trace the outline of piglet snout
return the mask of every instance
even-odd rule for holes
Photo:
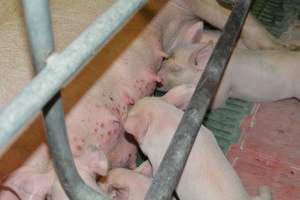
[[[163,87],[163,79],[161,77],[161,81],[157,83],[157,87],[159,88]]]

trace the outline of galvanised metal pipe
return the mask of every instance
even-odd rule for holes
[[[234,5],[234,4],[236,0],[216,0],[222,4],[223,2],[223,4],[231,6]]]
[[[93,189],[84,183],[84,182],[79,175],[76,169],[70,148],[68,141],[64,119],[64,114],[60,112],[63,108],[59,93],[56,96],[52,98],[48,104],[44,107],[43,112],[45,116],[46,127],[48,139],[48,143],[50,147],[57,175],[64,190],[68,197],[73,200],[111,200],[107,195],[98,193]]]
[[[47,136],[51,154],[54,161],[54,164],[58,177],[65,192],[70,199],[83,200],[103,200],[108,198],[89,187],[83,182],[76,169],[68,140],[64,117],[63,105],[59,91],[46,105],[43,109],[43,114],[45,122]],[[37,73],[43,69],[46,65],[46,59],[54,50],[54,43],[53,32],[51,22],[51,17],[48,0],[22,0],[23,5],[28,36],[32,53],[32,59],[34,67]]]
[[[115,32],[120,28],[120,26],[144,4],[147,0],[119,0],[113,5],[103,14],[96,19],[89,27],[60,54],[53,54],[48,58],[46,66],[9,104],[0,111],[0,156],[4,152],[6,147],[10,144],[17,135],[19,130],[42,109],[42,108],[59,90],[63,85],[65,83],[91,59],[111,36]]]
[[[169,200],[177,184],[182,173],[182,171],[200,128],[205,114],[220,82],[221,77],[224,72],[240,33],[243,24],[245,20],[251,4],[251,0],[237,0],[234,6],[231,14],[211,56],[204,72],[197,86],[189,104],[181,120],[167,151],[156,173],[149,190],[146,195],[145,200]]]

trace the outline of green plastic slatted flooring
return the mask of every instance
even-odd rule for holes
[[[216,110],[212,110],[208,112],[206,116],[203,124],[211,130],[214,134],[223,152],[226,152],[230,144],[238,142],[240,135],[240,122],[244,116],[249,114],[251,112],[253,105],[252,103],[230,98],[226,102],[224,106]]]
[[[256,17],[266,28],[268,30],[276,37],[279,37],[282,33],[288,29],[288,25],[287,21],[292,18],[300,20],[300,1],[298,0],[255,0],[253,5],[252,12]]]

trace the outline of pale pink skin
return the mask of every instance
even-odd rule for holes
[[[1,188],[0,199],[7,200],[21,200],[19,199],[26,200],[44,200],[46,195],[50,193],[50,188],[54,181],[55,177],[55,173],[52,167],[50,162],[46,159],[49,155],[46,145],[41,145],[35,152],[27,161],[23,166],[7,177],[7,180],[3,186],[7,189]]]
[[[221,35],[221,31],[213,30],[208,30],[204,29],[201,34],[201,36],[199,40],[196,42],[207,43],[211,41],[214,43],[216,43]],[[247,47],[242,40],[238,40],[238,42],[236,46],[236,48],[241,49],[247,49]]]
[[[176,189],[178,195],[180,199],[199,200],[214,200],[218,199],[227,200],[249,200],[251,199],[245,190],[238,176],[220,149],[212,133],[206,128],[202,126],[199,132],[184,169]],[[129,113],[125,125],[126,132],[133,134],[137,140],[142,150],[148,157],[152,165],[154,174],[155,174],[173,136],[183,114],[181,110],[159,98],[155,97],[145,97],[137,102]],[[260,190],[264,193],[254,199],[267,200],[271,200],[271,195],[268,189],[265,187]]]
[[[232,97],[253,102],[258,102],[275,101],[294,97],[300,100],[299,83],[298,75],[300,74],[299,66],[300,58],[300,53],[284,50],[258,50],[236,49],[231,58],[215,97],[213,101],[212,108],[218,108],[224,104],[228,97]],[[193,93],[194,89],[204,70],[214,46],[213,43],[209,44],[198,43],[196,44],[179,47],[175,49],[171,57],[167,60],[165,60],[158,74],[163,79],[162,83],[163,85],[162,90],[169,90],[174,88],[167,97],[168,101],[186,106]],[[190,86],[183,86],[186,84]]]
[[[105,153],[110,162],[110,167],[124,167],[135,168],[136,147],[125,139],[124,134],[123,123],[127,113],[128,106],[132,104],[138,99],[152,93],[156,84],[160,79],[156,74],[156,69],[160,64],[165,54],[162,48],[162,30],[163,24],[168,23],[171,19],[185,20],[184,16],[186,11],[178,10],[178,8],[168,4],[160,13],[157,17],[141,35],[128,47],[105,73],[79,101],[69,113],[66,118],[69,139],[72,151],[75,156],[80,158],[88,152],[87,147],[89,147],[100,154]],[[34,196],[37,193],[42,194],[35,197],[42,200],[47,195],[51,185],[40,188],[40,191],[36,192],[35,187],[41,185],[40,181],[42,177],[29,183],[34,187],[32,191],[25,191]],[[31,181],[29,174],[24,174],[22,170],[19,170],[3,184],[8,186],[10,182],[15,182],[15,185],[21,185],[25,182],[22,179],[15,179],[12,177],[20,177],[24,176],[26,182],[26,178]],[[90,178],[87,183],[91,186],[95,185],[95,176],[100,173],[92,167],[86,166],[85,171]],[[65,196],[60,188],[55,193],[58,197]],[[93,163],[92,156],[87,156],[88,160],[85,163]],[[164,37],[164,44],[173,43]],[[38,158],[43,161],[48,159],[46,156]],[[57,181],[55,188],[58,188],[59,183]],[[22,195],[16,188],[12,187],[17,192]],[[32,167],[32,173],[36,169]],[[78,173],[82,174],[81,169]],[[44,176],[44,180],[48,177]],[[21,196],[26,199],[27,197]]]
[[[156,74],[157,68],[165,55],[164,50],[168,53],[170,49],[183,44],[188,44],[194,40],[190,36],[200,25],[196,19],[194,19],[194,14],[200,16],[197,12],[193,14],[181,0],[173,0],[164,7],[156,18],[149,26],[121,55],[113,64],[111,67],[80,100],[69,113],[66,118],[66,122],[71,148],[75,156],[81,156],[86,150],[86,146],[91,146],[100,153],[105,152],[113,168],[119,166],[133,168],[135,167],[135,162],[136,147],[124,139],[123,121],[127,113],[128,106],[138,99],[152,93],[156,82],[160,82],[160,78]],[[41,199],[45,196],[49,188],[41,189]],[[22,177],[22,170],[15,172],[14,177]],[[30,183],[33,185],[40,185],[39,180]],[[96,171],[92,169],[88,174],[95,175]],[[20,179],[20,183],[16,184],[22,185],[24,181]],[[267,45],[261,44],[266,48],[271,48]],[[209,23],[215,19],[207,19]],[[15,183],[19,180],[11,178]],[[48,159],[45,155],[42,159]],[[0,105],[5,105],[2,101]],[[9,178],[6,183],[10,182]],[[36,193],[32,190],[32,194]],[[27,77],[22,77],[23,80]],[[220,7],[217,8],[216,13]]]
[[[69,114],[66,120],[68,129],[71,147],[75,155],[80,155],[85,145],[92,145],[95,149],[100,149],[106,153],[112,167],[124,167],[135,168],[135,161],[136,147],[132,144],[128,143],[124,138],[123,122],[126,117],[128,106],[132,105],[135,101],[144,96],[151,95],[157,83],[162,80],[156,74],[157,69],[165,55],[162,45],[171,46],[175,43],[171,38],[175,38],[176,45],[181,45],[186,43],[190,43],[190,38],[187,33],[189,30],[189,26],[194,27],[195,21],[190,22],[188,21],[184,28],[174,27],[182,33],[181,35],[171,34],[165,34],[162,30],[164,24],[168,24],[169,20],[188,20],[184,17],[186,11],[179,10],[170,3],[166,5],[140,36],[127,48],[106,72],[80,100],[74,108]]]
[[[99,187],[95,181],[96,179],[96,174],[103,176],[107,175],[109,168],[109,164],[107,158],[106,158],[104,153],[100,154],[95,151],[95,152],[90,153],[86,153],[85,155],[80,158],[75,159],[76,168],[77,168],[79,174],[83,181],[96,191],[102,194],[105,192]],[[58,179],[56,179],[49,192],[49,196],[51,200],[67,200],[69,199],[66,195]]]
[[[150,161],[146,161],[139,166],[139,167],[134,170],[130,170],[122,168],[116,168],[111,170],[106,178],[104,182],[101,183],[102,186],[112,199],[119,200],[140,200],[144,199],[146,193],[151,183],[152,179],[152,168],[149,162]]]

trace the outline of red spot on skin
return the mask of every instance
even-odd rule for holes
[[[74,137],[74,141],[77,141],[77,139],[78,138]]]
[[[82,151],[82,147],[79,145],[76,147],[78,151]]]
[[[94,105],[98,108],[100,108],[100,105],[98,104]]]
[[[111,96],[110,99],[111,101],[115,101],[114,100]]]
[[[109,130],[108,135],[111,135],[111,131],[110,132]]]
[[[83,139],[81,139],[81,142],[84,143],[86,141]]]
[[[96,128],[93,130],[96,132],[98,132],[98,129]]]
[[[104,128],[104,124],[102,122],[100,126],[102,128]]]
[[[123,108],[124,112],[126,108],[124,105]]]
[[[139,80],[143,83],[145,81],[143,80]]]

